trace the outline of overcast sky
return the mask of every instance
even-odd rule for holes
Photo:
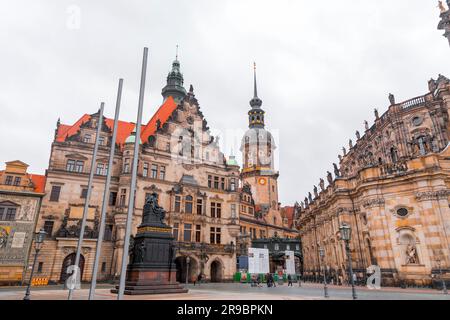
[[[101,101],[106,101],[106,115],[112,118],[118,78],[125,78],[121,120],[135,121],[137,106],[142,48],[149,46],[149,62],[143,122],[148,120],[162,102],[161,91],[175,54],[176,43],[180,46],[179,56],[186,89],[192,83],[202,110],[212,129],[225,130],[246,130],[249,101],[252,96],[252,63],[257,62],[258,92],[266,112],[266,124],[279,138],[280,199],[285,206],[302,199],[337,161],[337,155],[358,130],[363,131],[363,120],[374,121],[373,110],[376,106],[383,113],[388,105],[388,92],[395,93],[398,102],[427,93],[427,80],[441,73],[450,77],[450,49],[447,41],[437,29],[439,13],[436,0],[354,0],[324,1],[288,0],[280,1],[244,0],[226,1],[198,0],[180,1],[160,0],[126,1],[2,0],[0,12],[0,162],[19,159],[29,164],[31,172],[43,174],[48,165],[50,146],[58,116],[64,124],[73,124],[83,113],[95,113]],[[223,150],[227,155],[231,148],[229,143]],[[234,150],[240,161],[241,155],[235,145]]]

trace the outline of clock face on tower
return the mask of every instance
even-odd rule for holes
[[[258,181],[259,184],[262,185],[266,185],[267,181],[266,178],[259,178]]]

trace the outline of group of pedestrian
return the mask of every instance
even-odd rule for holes
[[[269,273],[269,274],[266,275],[267,288],[268,287],[276,287],[276,286],[273,275]]]

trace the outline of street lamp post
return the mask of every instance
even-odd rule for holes
[[[323,269],[323,273],[324,291],[324,296],[325,298],[329,298],[327,283],[326,276],[326,268],[324,262],[325,250],[322,248],[319,249],[319,254],[320,256]]]
[[[189,274],[189,270],[190,258],[188,255],[186,258],[186,267],[187,265],[186,272],[186,285],[188,284]]]
[[[340,231],[341,237],[345,242],[345,248],[348,260],[349,277],[350,279],[352,290],[352,297],[355,301],[357,298],[354,281],[353,278],[352,261],[351,256],[349,243],[351,238],[351,228],[350,226],[346,224],[342,224],[339,229]]]
[[[35,244],[35,254],[33,263],[30,276],[25,295],[23,299],[24,300],[30,300],[30,295],[31,285],[34,273],[35,266],[37,261],[37,258],[46,234],[47,234],[42,228],[40,231],[35,234],[35,240],[34,238]]]
[[[445,280],[443,277],[441,265],[441,261],[440,258],[437,262],[438,264],[440,277],[442,284],[443,289],[443,293],[446,295],[448,295],[448,293]]]

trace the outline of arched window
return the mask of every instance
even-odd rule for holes
[[[188,195],[187,197],[186,195],[185,202],[185,213],[187,213],[192,214],[193,210],[193,197]]]

